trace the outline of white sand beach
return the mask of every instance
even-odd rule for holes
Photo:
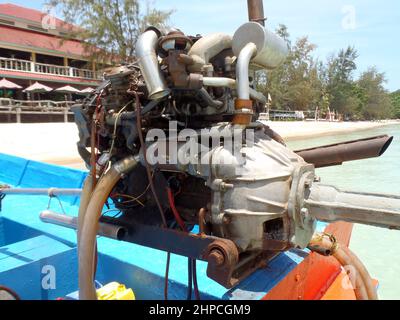
[[[313,121],[297,122],[270,122],[269,125],[272,129],[281,135],[286,141],[302,139],[309,137],[316,137],[347,133],[351,132],[367,130],[385,126],[395,124],[400,124],[400,121],[392,120],[385,121],[370,122],[366,121],[360,122],[317,122]]]
[[[79,140],[77,126],[73,123],[45,123],[43,124],[0,124],[0,153],[9,154],[44,162],[76,168],[84,169],[85,167],[77,151],[76,143]],[[340,133],[345,133],[354,131],[365,130],[388,125],[395,123],[400,123],[399,121],[384,121],[382,122],[269,122],[270,127],[287,140],[301,139],[312,136],[330,135]]]

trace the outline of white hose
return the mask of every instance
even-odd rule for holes
[[[232,89],[236,89],[237,87],[237,81],[234,79],[222,77],[205,77],[204,76],[203,81],[204,86],[209,87],[224,87]],[[266,104],[267,102],[267,98],[261,93],[252,88],[249,87],[249,92],[250,98],[260,102],[261,103]]]

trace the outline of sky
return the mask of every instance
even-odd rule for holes
[[[357,76],[372,66],[376,66],[378,70],[385,73],[388,80],[386,88],[391,91],[400,90],[400,64],[398,60],[400,55],[400,1],[396,0],[264,0],[265,13],[268,19],[266,23],[267,28],[275,30],[279,24],[285,24],[288,28],[292,40],[304,36],[308,36],[310,41],[317,45],[316,57],[324,61],[329,55],[349,46],[355,46],[359,53]],[[190,35],[200,34],[204,35],[214,32],[224,32],[232,35],[237,28],[248,20],[246,0],[149,0],[154,5],[159,9],[167,10],[174,9],[170,24]],[[24,0],[10,1],[9,2],[38,9],[42,8],[42,1]]]

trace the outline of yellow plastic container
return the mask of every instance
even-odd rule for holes
[[[97,294],[98,300],[135,300],[135,296],[133,291],[131,290],[133,289],[128,289],[122,284],[115,282],[111,282],[113,283],[108,284],[97,290]]]

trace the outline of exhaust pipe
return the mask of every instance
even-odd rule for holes
[[[380,136],[352,141],[330,145],[308,149],[297,151],[295,152],[307,162],[307,163],[314,164],[315,168],[319,168],[340,165],[344,162],[365,159],[379,157],[384,154],[391,144],[394,138],[386,135],[383,136]]]
[[[266,18],[265,19],[264,13],[263,0],[248,0],[248,9],[249,21],[252,22],[256,22],[262,25],[263,26],[265,26],[265,22]]]
[[[149,100],[158,100],[170,94],[170,89],[169,89],[163,76],[160,69],[158,59],[156,52],[158,45],[158,41],[160,34],[156,28],[150,28],[140,36],[137,42],[136,47],[136,54],[138,59],[138,63],[145,81],[147,88],[149,92]]]

